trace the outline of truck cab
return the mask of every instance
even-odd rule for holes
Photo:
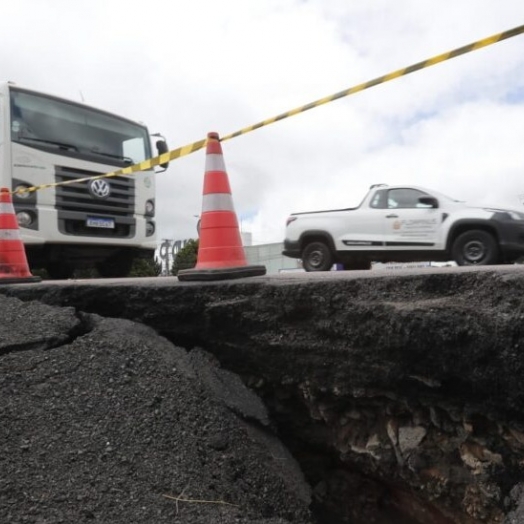
[[[13,190],[13,202],[29,264],[32,269],[44,267],[52,278],[69,278],[77,268],[97,268],[101,276],[126,276],[135,258],[153,258],[156,246],[155,203],[155,179],[153,170],[139,172],[130,176],[121,176],[94,178],[146,160],[152,156],[151,138],[144,124],[83,104],[28,89],[4,81],[0,85],[0,185]]]

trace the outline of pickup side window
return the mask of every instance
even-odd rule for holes
[[[392,189],[388,191],[387,202],[387,209],[408,208],[429,208],[433,206],[421,203],[419,200],[420,197],[430,197],[427,193],[411,188],[401,188],[397,189]]]
[[[370,207],[372,208],[379,209],[383,209],[387,208],[387,190],[377,190],[375,194],[372,198],[370,203]]]

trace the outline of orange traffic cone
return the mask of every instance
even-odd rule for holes
[[[23,243],[20,237],[18,225],[13,206],[10,191],[6,188],[0,188],[0,284],[4,284],[28,282],[38,282],[42,278],[34,276],[30,273]]]
[[[234,210],[233,201],[218,133],[208,133],[206,148],[206,161],[203,194],[203,203],[200,223],[199,238],[199,247],[196,268],[179,271],[178,278],[183,281],[194,280],[220,280],[263,275],[267,272],[265,266],[248,266],[241,239],[237,217]]]

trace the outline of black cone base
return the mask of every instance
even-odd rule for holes
[[[42,280],[41,277],[37,276],[25,277],[10,277],[4,278],[0,276],[0,285],[5,284],[25,283],[34,282],[39,282]]]
[[[266,274],[266,267],[261,265],[253,265],[251,266],[246,266],[215,269],[189,269],[179,271],[178,276],[179,281],[203,281],[224,280],[248,277],[257,276],[261,276]]]

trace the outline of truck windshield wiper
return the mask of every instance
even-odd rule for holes
[[[17,139],[20,141],[25,141],[38,142],[52,145],[56,146],[61,149],[66,149],[71,150],[78,151],[78,149],[75,145],[51,140],[22,136]]]
[[[92,148],[90,151],[94,153],[99,155],[117,159],[122,161],[126,163],[133,163],[133,161],[131,158],[123,156],[100,151]]]

